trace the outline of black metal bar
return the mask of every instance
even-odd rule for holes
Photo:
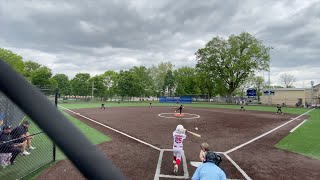
[[[82,173],[87,179],[108,180],[126,179],[122,174],[119,169],[112,165],[112,162],[100,151],[70,122],[66,118],[39,90],[34,87],[20,75],[16,72],[8,65],[4,61],[0,60],[0,90],[28,115],[61,149],[64,153]]]
[[[23,137],[21,137],[7,141],[2,142],[2,144],[0,141],[0,145],[4,144],[18,140],[33,136],[40,134],[44,133],[43,132],[39,132],[37,133],[31,134],[27,136]]]
[[[58,106],[58,94],[59,90],[60,89],[56,88],[55,93],[55,103],[56,109]],[[53,162],[57,161],[56,160],[56,145],[54,141],[53,143]]]

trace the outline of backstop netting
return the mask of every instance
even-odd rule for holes
[[[22,179],[27,177],[32,173],[54,161],[55,157],[55,148],[52,141],[48,137],[29,117],[8,98],[0,91],[0,128],[1,126],[0,135],[0,179]],[[20,137],[21,128],[25,122],[29,122],[28,132],[30,136],[21,135]],[[48,94],[52,94],[52,91],[44,90],[54,104],[54,99]]]

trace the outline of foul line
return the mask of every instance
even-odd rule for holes
[[[225,152],[225,154],[228,154],[234,151],[236,151],[236,150],[249,144],[267,135],[284,126],[297,119],[314,110],[314,108],[302,114],[295,118],[294,118],[287,122],[267,132],[253,139],[252,139],[249,141],[238,146],[237,146],[234,148]]]
[[[223,155],[235,166],[238,170],[246,179],[247,180],[252,180],[245,172],[242,168],[241,170],[241,167],[231,159],[231,157],[226,154]]]
[[[304,123],[308,120],[306,118],[305,120],[291,130],[290,133],[294,132],[297,128],[298,128]]]
[[[95,123],[100,125],[109,129],[125,136],[139,142],[148,146],[154,149],[161,151],[161,149],[151,144],[134,137],[129,135],[125,133],[108,126],[92,119],[83,115],[81,115],[81,114],[71,110],[59,105],[59,107],[60,107],[75,114],[84,118]]]
[[[159,180],[159,177],[161,169],[161,164],[163,156],[163,154],[164,150],[160,150],[160,153],[157,166],[156,172],[154,178],[154,180]]]

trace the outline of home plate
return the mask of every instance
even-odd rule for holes
[[[195,167],[197,167],[201,165],[203,163],[201,162],[191,161],[190,164]]]

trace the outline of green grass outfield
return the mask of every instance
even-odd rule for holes
[[[311,112],[308,114],[312,116],[301,126],[293,132],[283,139],[277,144],[276,143],[276,147],[293,152],[307,156],[312,157],[310,158],[319,159],[320,161],[320,109],[316,109]]]
[[[320,109],[316,109],[309,113],[310,117],[309,120],[292,133],[291,133],[277,144],[275,146],[279,148],[303,155],[308,156],[315,159],[320,159]],[[238,109],[241,107],[238,105],[213,104],[203,103],[193,103],[191,104],[185,104],[185,107],[190,107],[221,108],[234,109]],[[66,108],[72,109],[87,108],[96,108],[101,106],[101,103],[78,103],[74,104],[62,103],[60,105]],[[149,102],[147,101],[145,102],[123,102],[119,104],[112,102],[106,102],[105,105],[107,107],[116,107],[145,106],[149,106]],[[245,109],[250,110],[263,111],[276,112],[276,107],[255,105],[256,106],[245,106]],[[311,109],[299,108],[294,108],[284,107],[283,110],[286,113],[296,114],[298,115],[302,114],[306,112]],[[178,106],[174,103],[161,103],[153,102],[152,105],[155,106]]]
[[[37,165],[39,167],[51,161],[52,161],[52,156],[49,155],[52,154],[52,143],[50,139],[45,135],[41,135],[41,137],[35,137],[33,144],[38,149],[33,150],[31,155],[27,156],[18,156],[15,166],[8,167],[4,169],[6,171],[2,171],[3,175],[11,175],[10,179],[17,179],[13,177],[21,177],[25,172],[21,171],[24,167],[28,167],[28,164],[32,164],[33,168]],[[66,117],[94,144],[99,144],[105,142],[112,140],[97,130],[83,123],[82,122],[66,113],[63,112]],[[23,179],[32,180],[43,171],[52,165],[52,163],[47,164],[49,165],[43,167],[32,173]],[[56,156],[56,162],[65,159],[66,157],[61,150],[57,147]],[[29,129],[30,133],[42,131],[34,124],[32,124]],[[17,170],[18,167],[20,170]],[[1,173],[0,176],[1,178]]]

